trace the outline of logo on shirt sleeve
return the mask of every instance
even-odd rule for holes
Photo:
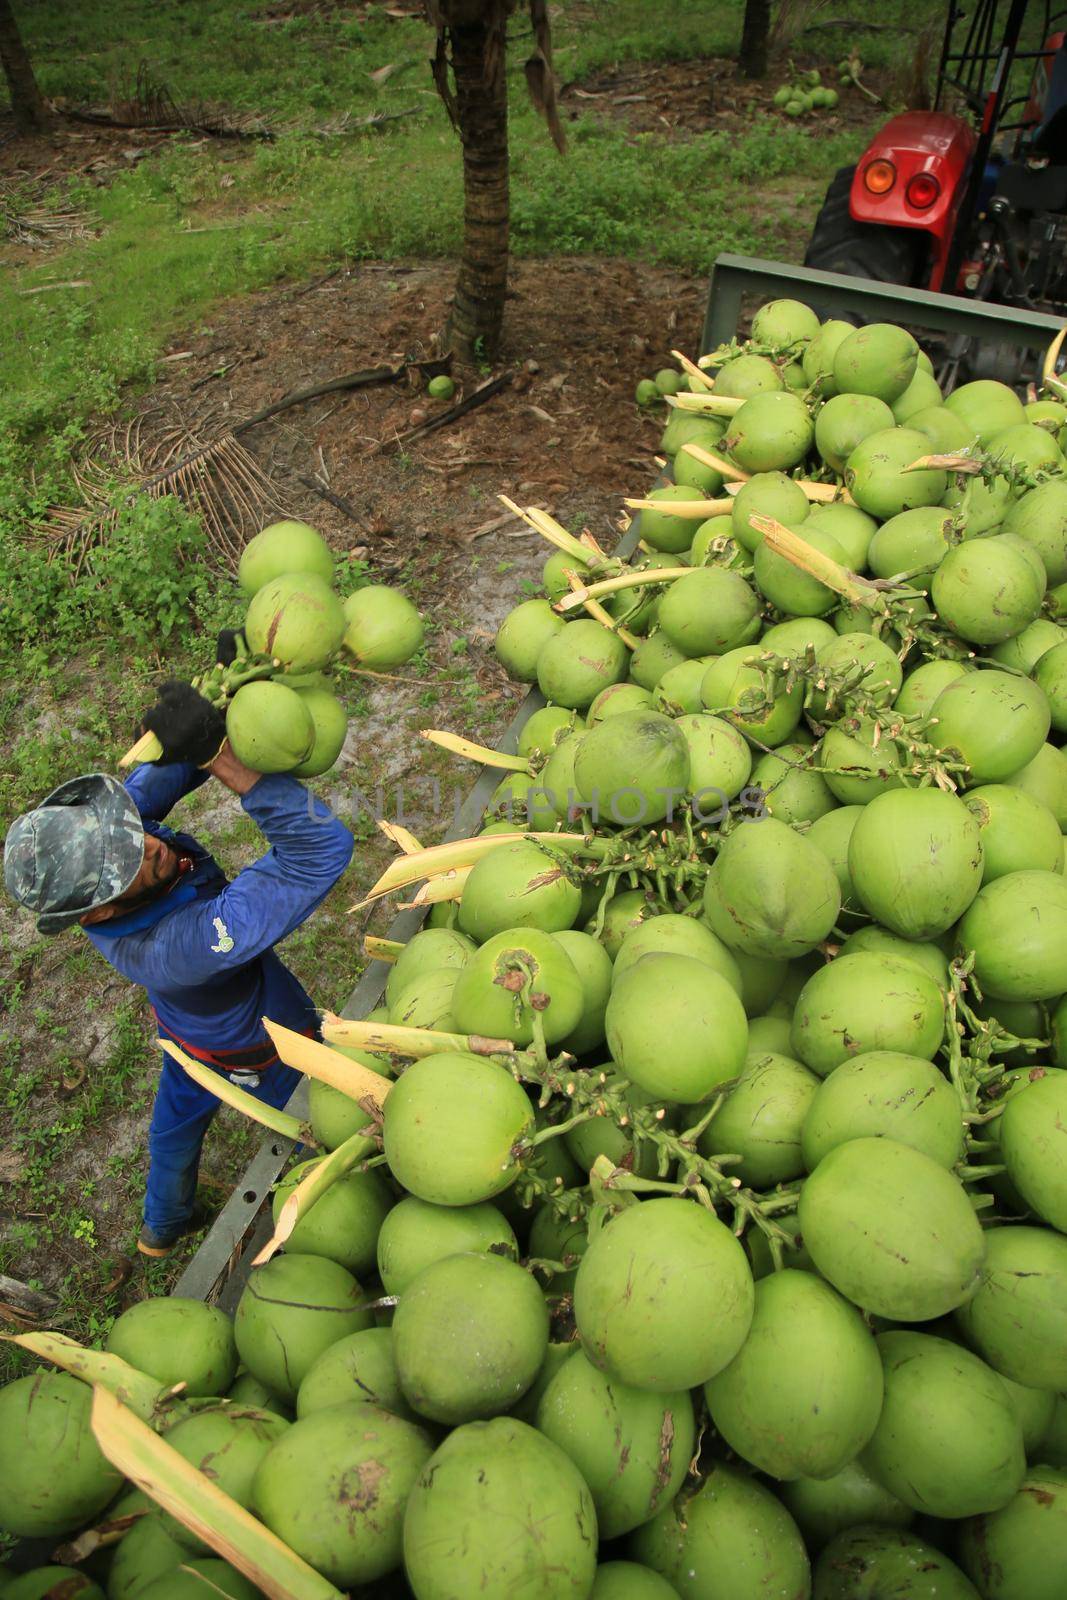
[[[218,936],[218,942],[210,947],[213,953],[227,953],[234,949],[234,940],[230,935],[223,920],[219,917],[215,917],[212,922]]]

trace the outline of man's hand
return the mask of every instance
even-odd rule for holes
[[[169,680],[161,685],[158,701],[143,718],[139,732],[153,732],[162,747],[161,761],[165,763],[191,762],[206,767],[216,759],[224,743],[226,734],[225,716],[189,684],[175,680]]]
[[[209,769],[220,782],[234,793],[242,797],[259,781],[261,774],[245,766],[234,754],[229,744],[225,742],[213,761],[208,763]]]

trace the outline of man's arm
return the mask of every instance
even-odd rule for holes
[[[240,873],[217,897],[199,901],[156,925],[152,945],[157,972],[138,977],[152,988],[187,987],[217,978],[250,962],[301,925],[338,880],[352,858],[353,840],[349,829],[297,780],[284,774],[260,776],[241,766],[227,749],[211,764],[219,778],[241,796],[243,809],[255,820],[271,846],[267,853]]]
[[[153,763],[142,763],[125,781],[124,786],[132,797],[142,819],[162,822],[174,806],[186,795],[200,787],[210,777],[210,772],[189,762]]]

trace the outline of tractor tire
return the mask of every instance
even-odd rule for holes
[[[814,226],[804,259],[804,266],[905,286],[916,285],[926,254],[926,240],[921,231],[856,222],[849,213],[849,195],[855,167],[838,169],[828,188],[824,202]]]

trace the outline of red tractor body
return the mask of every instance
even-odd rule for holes
[[[857,163],[850,190],[849,209],[854,221],[923,230],[930,242],[928,287],[934,291],[943,287],[944,271],[965,179],[977,138],[968,123],[943,112],[911,112],[895,116],[882,127]]]

